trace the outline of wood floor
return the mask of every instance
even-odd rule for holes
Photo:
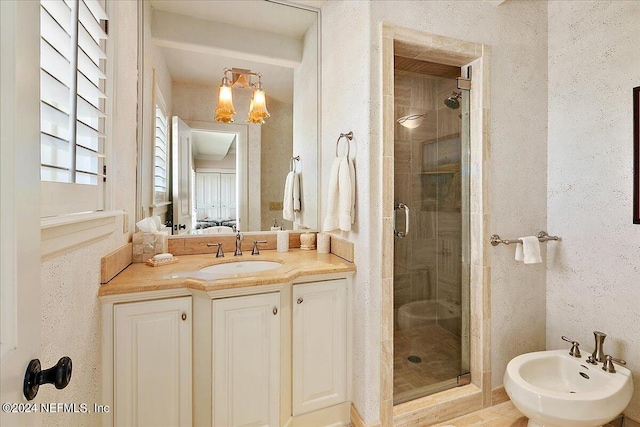
[[[517,410],[511,401],[508,401],[485,409],[438,424],[433,427],[527,427],[528,419]],[[621,420],[618,419],[604,426],[605,427],[621,427]],[[634,424],[631,420],[627,420],[627,425],[633,426]]]
[[[527,427],[528,419],[517,410],[513,404],[509,401],[492,407],[450,420],[444,423],[436,425],[438,427]]]

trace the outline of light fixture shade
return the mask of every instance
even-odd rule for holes
[[[254,90],[250,106],[249,117],[248,115],[247,121],[251,123],[258,124],[264,124],[264,119],[271,117],[266,107],[266,98],[264,90],[258,88]]]
[[[232,116],[236,114],[233,104],[232,93],[231,87],[228,83],[228,79],[224,78],[221,87],[220,85],[219,92],[218,105],[215,111],[215,120],[219,122],[230,123],[234,121]]]
[[[422,122],[425,116],[426,115],[410,115],[408,116],[404,116],[398,119],[397,120],[398,123],[404,127],[411,129],[417,128]]]

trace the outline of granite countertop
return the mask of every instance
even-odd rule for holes
[[[185,288],[207,291],[256,286],[288,282],[302,276],[309,276],[323,274],[355,272],[356,268],[354,264],[332,254],[318,254],[316,250],[310,251],[294,249],[282,254],[273,250],[263,250],[258,256],[252,256],[249,251],[236,258],[232,253],[225,253],[225,258],[217,258],[211,254],[191,255],[179,256],[179,262],[155,267],[142,263],[135,263],[130,265],[107,284],[100,286],[98,297],[138,292]],[[253,273],[234,274],[220,277],[198,273],[200,269],[212,265],[239,261],[277,261],[283,265],[269,270]]]

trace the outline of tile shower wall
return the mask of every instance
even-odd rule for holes
[[[394,254],[394,311],[407,302],[430,299],[461,300],[460,269],[461,234],[460,151],[460,125],[459,110],[448,109],[443,102],[456,87],[455,80],[438,77],[422,76],[396,71],[395,78],[395,113],[397,117],[413,114],[427,114],[420,126],[414,129],[408,129],[396,123],[395,132],[394,204],[405,203],[411,208],[410,223],[411,234],[405,239],[395,239]],[[460,335],[460,319],[440,324],[454,334]],[[398,224],[402,223],[402,215],[399,214]]]

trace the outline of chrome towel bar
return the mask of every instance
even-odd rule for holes
[[[490,236],[490,242],[494,247],[501,243],[508,245],[518,243],[522,243],[522,239],[517,239],[505,240],[501,239],[499,235],[495,234]],[[552,236],[548,235],[548,233],[544,231],[540,231],[537,235],[539,241],[544,242],[552,240],[560,240],[559,236]]]

